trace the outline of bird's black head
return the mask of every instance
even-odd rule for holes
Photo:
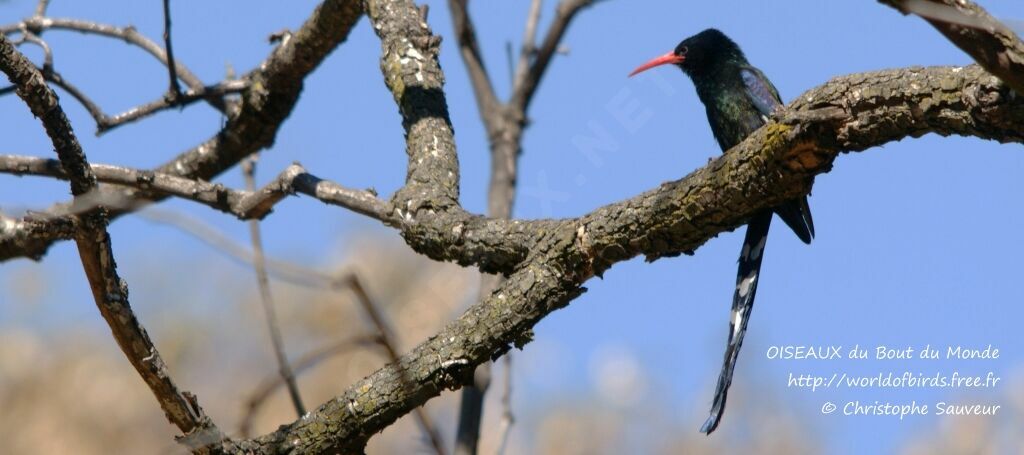
[[[707,29],[680,42],[673,51],[655,58],[642,65],[632,72],[631,76],[656,66],[667,64],[674,64],[692,77],[709,72],[723,64],[732,62],[739,63],[746,62],[741,50],[732,40],[718,29]]]

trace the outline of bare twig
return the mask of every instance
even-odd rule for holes
[[[98,164],[91,167],[100,182],[128,186],[157,195],[172,196],[194,201],[245,220],[262,218],[269,214],[274,205],[294,192],[302,193],[332,205],[344,207],[379,220],[385,220],[389,214],[389,205],[370,191],[353,190],[308,174],[300,164],[294,164],[285,169],[277,178],[257,191],[234,190],[217,184],[189,179],[162,173],[110,165]],[[67,176],[56,160],[14,155],[0,155],[0,173],[19,175],[36,175],[66,179]],[[78,213],[89,210],[97,205],[127,209],[133,208],[140,202],[111,197],[101,189],[80,199],[65,213]]]
[[[170,104],[176,104],[181,97],[182,93],[178,78],[172,45],[171,24],[170,0],[163,0],[164,29],[163,38],[165,43],[166,63],[169,73],[169,87],[168,96]]]
[[[50,0],[39,0],[35,9],[34,16],[40,17],[45,16]]]
[[[106,120],[107,118],[98,105],[82,91],[76,86],[67,81],[62,75],[54,70],[42,71],[45,78],[68,93],[80,103],[99,124],[100,119]]]
[[[53,54],[49,45],[37,35],[28,30],[24,30],[21,38],[14,42],[16,45],[22,42],[30,42],[40,47],[44,53],[44,64],[42,70],[44,72],[53,70]]]
[[[460,405],[459,418],[456,433],[456,455],[474,455],[478,452],[485,395],[490,386],[492,377],[492,363],[488,362],[480,365],[474,370],[472,382],[463,388]],[[503,281],[502,277],[491,275],[481,276],[478,300],[486,299]],[[508,206],[511,207],[511,200]]]
[[[274,302],[270,287],[262,245],[259,220],[253,219],[249,221],[254,266],[260,291],[262,305],[270,337],[279,369],[279,373],[286,385],[293,405],[297,414],[300,418],[306,413],[296,381],[295,376],[285,354],[284,344],[274,306]],[[242,166],[246,187],[249,192],[255,192],[255,157],[243,161]]]
[[[68,81],[60,74],[53,70],[46,71],[44,67],[40,69],[45,78],[70,94],[83,105],[97,124],[97,134],[102,134],[118,127],[141,119],[170,108],[183,106],[212,97],[222,97],[227,94],[241,92],[248,88],[248,81],[240,80],[226,81],[213,86],[205,87],[199,92],[188,90],[173,102],[165,96],[151,102],[130,109],[122,113],[112,116],[105,114],[100,107],[79,89]],[[0,90],[0,95],[6,94],[5,90]]]
[[[46,79],[69,93],[85,107],[90,114],[98,123],[102,120],[107,119],[105,115],[96,103],[75,86],[68,82],[58,73],[54,70],[52,51],[48,44],[37,35],[26,28],[21,29],[22,36],[13,42],[18,45],[24,42],[30,42],[39,46],[44,50],[44,63],[43,67],[37,69]],[[11,85],[10,90],[4,89],[0,90],[0,97],[14,91]],[[41,2],[39,6],[45,8],[44,2]]]
[[[561,41],[571,22],[578,12],[593,4],[595,0],[562,0],[557,8],[555,17],[541,45],[537,51],[532,65],[521,80],[517,80],[510,103],[519,107],[524,111],[527,109],[535,91],[554,54],[558,51]]]
[[[224,127],[205,141],[181,153],[159,167],[156,171],[188,178],[209,180],[234,165],[247,156],[272,144],[281,125],[295,107],[305,78],[346,38],[363,14],[363,2],[350,0],[323,0],[291,38],[282,42],[255,68],[242,78],[253,82],[258,89],[254,94],[251,89],[241,100],[237,108],[232,108]],[[10,229],[0,231],[0,261],[18,257],[41,258],[54,243],[64,239],[64,227],[73,224],[71,217],[54,216],[45,222],[17,223]],[[134,190],[122,189],[115,196],[125,199],[146,199],[149,195]],[[0,28],[2,34],[17,32],[20,24]],[[177,67],[182,80],[192,88],[191,80],[181,75],[183,67],[179,61]],[[72,20],[45,19],[44,25],[53,26],[59,21],[67,22]],[[162,54],[162,47],[153,44],[148,48]],[[86,31],[95,24],[79,21]],[[50,210],[54,215],[61,212],[63,204]],[[112,219],[122,215],[126,211],[112,211]],[[328,186],[317,190],[334,191]]]
[[[39,35],[46,30],[64,30],[109,37],[122,40],[147,52],[165,66],[168,65],[167,55],[160,45],[141,34],[133,26],[122,27],[82,20],[74,19],[33,16],[13,25],[0,27],[0,33],[6,35],[27,29]],[[181,62],[175,62],[175,69],[177,78],[184,82],[192,90],[197,92],[203,89],[204,83]],[[209,98],[208,102],[214,107],[224,112],[224,103],[220,100]]]
[[[206,86],[186,68],[175,61],[170,45],[169,0],[164,0],[166,51],[137,32],[133,27],[122,28],[79,20],[48,18],[38,14],[21,22],[14,27],[1,28],[5,34],[20,32],[22,36],[17,42],[26,41],[36,44],[43,48],[45,56],[42,72],[47,79],[68,91],[86,108],[97,124],[97,135],[102,134],[121,125],[135,121],[171,107],[188,105],[198,100],[205,100],[224,112],[224,95],[244,91],[248,85],[247,81],[225,81],[212,86]],[[52,53],[48,45],[36,34],[50,28],[69,30],[117,38],[144,49],[167,66],[171,79],[169,91],[158,100],[138,106],[113,116],[106,115],[102,109],[79,89],[66,81],[54,71]],[[183,93],[178,82],[179,78],[187,81],[190,87],[187,93]],[[5,93],[0,89],[0,95]]]
[[[492,83],[485,68],[476,35],[475,29],[468,15],[468,0],[449,0],[448,2],[456,35],[459,45],[461,55],[469,73],[471,82],[480,112],[484,115],[491,115],[500,104],[495,93]]]
[[[134,107],[124,112],[111,116],[103,115],[99,116],[93,115],[97,123],[97,134],[102,134],[125,124],[133,122],[170,108],[186,106],[200,100],[208,100],[212,99],[223,101],[225,95],[243,92],[249,88],[249,82],[245,80],[226,80],[215,85],[203,87],[199,90],[188,89],[185,93],[180,92],[172,98],[166,95],[154,101]]]
[[[536,40],[537,26],[539,22],[542,0],[531,0],[531,3],[525,27],[519,58],[512,81],[519,81],[525,78],[532,58],[536,50]]]
[[[25,25],[20,29],[21,37],[14,43],[30,42],[41,47],[44,52],[44,65],[40,70],[46,79],[67,91],[84,106],[96,122],[98,136],[122,125],[133,122],[169,108],[185,106],[199,100],[213,100],[223,103],[225,95],[242,92],[248,88],[248,80],[227,80],[212,86],[200,86],[198,90],[190,88],[187,92],[182,93],[177,77],[172,79],[175,86],[157,100],[132,108],[122,113],[112,116],[105,114],[100,107],[79,89],[65,80],[54,68],[52,52],[48,44]],[[172,74],[177,74],[174,65],[173,55],[169,54],[168,67]],[[11,92],[11,88],[0,89],[0,96]]]
[[[108,218],[105,210],[101,209],[81,215],[79,229],[75,239],[78,246],[79,254],[97,306],[125,355],[153,392],[169,420],[184,433],[183,442],[191,447],[199,447],[227,439],[200,408],[194,395],[179,390],[170,377],[161,357],[129,304],[127,285],[118,275],[112,251],[111,240],[106,228]],[[46,85],[43,77],[32,63],[19,52],[5,36],[0,36],[0,68],[18,88],[18,94],[42,122],[57,152],[61,166],[71,183],[72,194],[77,198],[86,195],[98,187],[97,180],[73,131],[57,100],[55,93]]]

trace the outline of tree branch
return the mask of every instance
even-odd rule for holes
[[[344,207],[379,220],[385,220],[391,210],[388,204],[369,191],[353,190],[311,175],[299,164],[293,164],[280,173],[275,179],[260,189],[253,191],[231,189],[218,184],[187,179],[167,174],[124,167],[100,164],[90,166],[100,182],[128,186],[163,196],[172,196],[194,201],[235,216],[242,220],[261,219],[270,213],[273,206],[295,191],[311,196],[328,204]],[[36,175],[68,179],[57,160],[13,155],[0,155],[0,173],[19,175]],[[90,210],[96,206],[120,203],[122,199],[105,197],[110,193],[94,190],[74,207],[74,214]],[[117,206],[122,209],[132,209],[134,206]]]
[[[533,57],[536,50],[536,40],[537,26],[539,22],[541,5],[542,0],[531,0],[531,4],[529,9],[526,23],[519,57],[513,78],[513,87],[521,85],[526,77]]]
[[[159,61],[162,65],[168,65],[167,55],[160,45],[141,34],[133,26],[121,27],[81,20],[61,18],[52,18],[37,14],[18,23],[8,26],[0,27],[0,34],[7,35],[24,30],[32,31],[37,35],[48,29],[64,30],[109,37],[122,40],[131,45],[141,48]],[[185,66],[178,61],[175,66],[176,76],[186,83],[192,90],[197,91],[204,87],[203,82]],[[223,110],[223,105],[213,101],[214,107]]]
[[[36,7],[34,15],[37,16],[44,16],[49,4],[49,0],[39,0]]]
[[[262,244],[262,239],[259,220],[254,219],[249,221],[250,233],[253,255],[253,263],[260,292],[260,299],[272,345],[281,378],[286,384],[290,398],[298,416],[300,418],[306,413],[306,409],[302,401],[294,373],[288,361],[285,351],[283,339],[276,314],[274,301],[270,286]],[[255,157],[242,162],[242,167],[247,191],[255,193]]]
[[[491,170],[488,191],[488,216],[495,218],[511,218],[518,172],[518,158],[521,152],[523,132],[527,122],[527,106],[535,91],[521,92],[530,77],[534,78],[534,88],[543,74],[546,66],[539,68],[529,64],[533,60],[541,0],[532,0],[527,16],[519,59],[512,77],[513,93],[511,102],[501,103],[496,100],[490,80],[483,68],[472,20],[468,17],[465,0],[450,0],[450,5],[463,59],[472,80],[481,118],[488,133],[491,156]],[[478,452],[484,397],[491,381],[491,363],[485,363],[475,371],[473,383],[463,389],[456,439],[455,454],[460,455],[474,455]],[[560,4],[560,13],[551,29],[556,48],[573,16],[586,2]],[[479,300],[483,299],[501,285],[501,277],[483,276],[480,283]],[[508,49],[510,71],[512,71],[511,43]],[[506,408],[505,415],[510,416],[510,411]]]
[[[479,110],[483,116],[492,115],[500,104],[494,90],[493,85],[484,66],[483,60],[472,21],[468,15],[468,0],[449,0],[448,4],[452,19],[455,35],[459,45],[460,53],[469,73],[471,83]]]
[[[163,5],[164,27],[163,38],[165,43],[166,59],[166,63],[169,73],[169,88],[167,96],[171,104],[175,104],[182,94],[182,90],[178,81],[177,73],[172,44],[171,21],[170,0],[162,0]]]
[[[176,425],[184,434],[183,442],[193,447],[227,439],[199,407],[196,396],[179,390],[170,377],[163,361],[142,325],[137,319],[129,304],[127,284],[119,277],[112,251],[111,240],[106,229],[108,221],[106,210],[98,209],[81,215],[75,237],[84,270],[90,285],[95,302],[122,350],[156,397],[170,422]],[[0,68],[18,89],[17,93],[41,121],[57,152],[61,167],[70,179],[72,193],[77,199],[97,188],[97,180],[68,121],[59,104],[56,94],[46,85],[43,77],[32,63],[14,48],[13,44],[4,36],[0,35]]]
[[[133,187],[157,197],[173,196],[201,203],[244,220],[265,217],[275,204],[293,192],[308,195],[328,204],[342,207],[398,227],[433,257],[439,260],[450,260],[498,272],[509,269],[525,257],[531,237],[553,223],[543,221],[524,223],[490,219],[455,210],[433,220],[438,224],[418,224],[410,220],[407,213],[397,209],[389,202],[381,200],[372,191],[351,189],[309,174],[298,164],[292,165],[259,191],[250,192],[226,188],[222,185],[182,178],[162,173],[101,164],[91,167],[101,182]],[[33,213],[24,220],[6,219],[0,226],[0,251],[33,250],[35,244],[52,241],[55,236],[64,239],[71,238],[69,231],[76,221],[68,214]],[[42,158],[0,154],[0,173],[66,178],[57,161]],[[101,189],[76,206],[67,208],[69,213],[76,213],[90,209],[99,202],[126,210],[138,208],[144,201],[112,197]],[[447,228],[441,225],[442,221],[454,223]]]
[[[356,0],[324,0],[300,29],[283,41],[262,64],[245,77],[255,88],[246,91],[237,115],[231,117],[223,129],[211,139],[181,154],[155,171],[192,179],[208,180],[236,164],[243,158],[272,144],[278,130],[290,113],[298,99],[304,80],[335,47],[344,41],[362,13],[361,1]],[[29,224],[20,222],[0,232],[0,261],[16,257],[41,258],[54,241],[63,240],[61,227],[70,224],[71,220],[57,216]],[[138,37],[137,33],[122,30],[120,34],[106,26],[64,19],[34,18],[24,22],[57,28],[74,24],[82,29],[115,36]],[[136,198],[161,200],[136,191],[120,191],[114,196],[128,200],[115,206],[138,206]],[[181,77],[193,90],[198,89],[188,78]],[[111,212],[111,218],[118,216],[122,212]],[[179,77],[184,69],[178,64]],[[3,33],[11,33],[6,29],[0,28]],[[199,89],[203,85],[196,79]],[[21,229],[32,229],[23,233]]]
[[[986,70],[1002,79],[1019,94],[1024,94],[1024,44],[1014,32],[987,13],[984,9],[969,0],[878,0],[906,14],[913,13],[922,17],[954,44],[968,54]]]
[[[537,53],[533,63],[521,81],[517,79],[511,99],[510,104],[518,106],[525,111],[528,107],[544,73],[552,58],[556,52],[569,25],[577,13],[595,3],[595,0],[562,0],[557,8],[555,17]]]
[[[47,43],[29,29],[26,24],[19,30],[23,36],[14,43],[31,42],[40,46],[44,51],[44,65],[39,70],[47,81],[52,82],[69,93],[85,107],[96,123],[98,136],[119,126],[150,116],[157,112],[174,107],[185,106],[199,100],[206,100],[223,111],[223,97],[228,94],[241,92],[248,88],[248,82],[244,80],[229,80],[210,86],[199,85],[199,89],[190,89],[182,94],[176,78],[172,80],[177,90],[173,95],[166,93],[157,100],[130,109],[120,114],[109,116],[83,92],[62,77],[54,68],[51,50]],[[13,90],[13,87],[0,89],[0,95],[4,95]],[[168,60],[168,68],[174,68],[173,55]],[[129,34],[135,37],[140,37],[132,30]]]
[[[44,68],[39,68],[45,79],[68,93],[80,103],[99,124],[101,120],[107,118],[100,107],[76,86],[67,81],[64,77],[53,69],[47,70]]]
[[[387,354],[389,361],[393,363],[398,362],[399,356],[396,337],[379,305],[371,298],[356,273],[350,272],[334,283],[333,289],[350,289],[356,296],[361,308],[373,324],[379,335],[379,339]],[[434,452],[438,455],[442,455],[446,453],[439,433],[429,416],[422,407],[418,407],[413,410],[414,416],[430,442]]]
[[[225,95],[243,92],[249,88],[249,83],[245,80],[227,80],[214,85],[202,87],[198,90],[189,89],[184,92],[180,92],[172,97],[166,95],[154,101],[134,107],[114,116],[108,116],[100,112],[100,116],[92,115],[97,124],[97,134],[102,134],[125,124],[133,122],[173,107],[183,107],[200,100],[222,100]]]

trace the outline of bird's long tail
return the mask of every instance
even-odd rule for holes
[[[727,348],[725,352],[724,361],[717,385],[714,399],[709,416],[701,428],[701,432],[709,434],[715,430],[719,424],[725,407],[727,395],[754,301],[765,246],[773,214],[771,210],[765,210],[754,217],[748,224],[740,256],[736,286],[732,305]]]

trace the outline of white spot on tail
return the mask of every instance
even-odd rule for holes
[[[750,291],[754,282],[758,276],[756,272],[741,280],[741,281],[738,287],[739,296],[745,298]]]
[[[740,309],[741,310],[734,311],[732,321],[733,337],[735,338],[738,334],[741,329],[742,325],[741,323],[743,318],[744,310]]]

